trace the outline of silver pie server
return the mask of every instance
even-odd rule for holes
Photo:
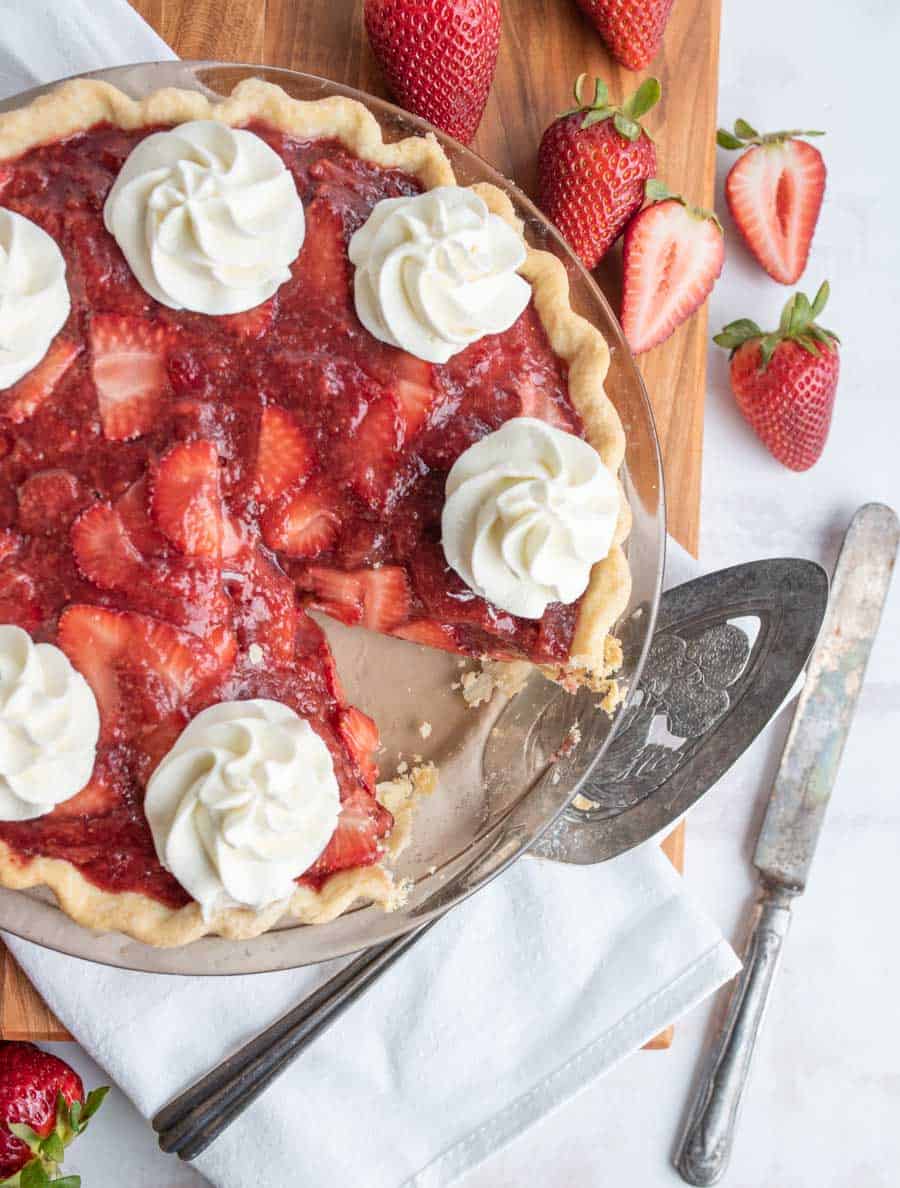
[[[582,738],[574,753],[548,765],[540,781],[564,778],[564,765],[579,763],[588,774],[580,786],[582,809],[569,806],[529,852],[542,859],[583,864],[604,861],[635,846],[670,826],[717,781],[769,721],[797,680],[817,635],[827,602],[827,577],[820,567],[809,561],[782,559],[741,565],[702,577],[666,592],[661,599],[654,637],[637,687],[600,762],[592,770],[584,758],[606,741],[609,719],[595,711],[579,717]],[[189,1161],[204,1151],[296,1058],[442,917],[439,893],[422,907],[428,921],[402,936],[366,950],[306,999],[158,1112],[152,1122],[162,1149]],[[559,740],[572,720],[573,698],[543,681],[537,696],[514,698],[501,715],[507,729],[495,729],[485,751],[485,771],[506,770],[534,734]],[[620,628],[627,649],[630,623]]]
[[[823,629],[812,657],[781,760],[753,859],[760,876],[761,888],[742,970],[733,990],[724,1024],[693,1102],[674,1162],[680,1174],[690,1184],[705,1186],[718,1182],[728,1165],[737,1119],[748,1077],[756,1039],[763,1022],[790,922],[792,899],[804,891],[889,586],[898,547],[898,518],[888,506],[870,503],[858,510],[848,529],[832,580],[832,591]]]

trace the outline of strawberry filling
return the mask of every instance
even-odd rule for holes
[[[360,161],[333,141],[303,142],[254,125],[288,165],[306,210],[307,237],[288,282],[259,309],[219,319],[159,306],[140,288],[102,222],[103,202],[128,152],[152,128],[135,134],[103,126],[41,147],[6,166],[0,181],[0,204],[29,217],[55,237],[65,256],[73,311],[43,364],[0,397],[0,619],[62,646],[93,688],[101,710],[101,740],[92,782],[44,818],[22,823],[0,822],[0,838],[25,861],[39,855],[67,859],[97,885],[113,891],[140,891],[174,907],[188,901],[185,892],[157,861],[141,805],[148,776],[194,713],[220,700],[272,697],[309,719],[332,753],[343,805],[336,834],[302,881],[316,885],[336,870],[373,863],[392,819],[375,801],[375,724],[344,701],[325,638],[306,610],[316,608],[347,622],[468,655],[520,656],[544,663],[567,659],[578,607],[553,604],[540,621],[518,619],[477,598],[447,566],[439,541],[445,474],[463,450],[513,416],[533,415],[580,434],[581,424],[568,399],[564,365],[553,355],[533,307],[504,335],[483,338],[443,366],[431,366],[372,339],[356,318],[346,243],[378,200],[417,192],[413,178]]]

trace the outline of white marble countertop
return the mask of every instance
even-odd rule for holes
[[[870,0],[851,7],[837,1],[724,0],[721,62],[720,121],[742,116],[764,130],[800,125],[828,129],[821,144],[829,169],[826,200],[803,287],[811,294],[825,276],[834,290],[825,323],[843,336],[842,375],[831,439],[821,463],[806,475],[791,475],[771,459],[744,425],[729,394],[725,354],[713,348],[707,406],[701,559],[705,569],[768,555],[806,555],[831,564],[852,510],[869,499],[900,505],[900,398],[896,380],[900,299],[900,240],[894,223],[900,172],[890,138],[900,11],[890,0]],[[728,1188],[889,1188],[900,1175],[900,1035],[896,1027],[900,961],[896,922],[900,836],[893,729],[900,731],[899,676],[900,580],[893,590],[807,896],[798,903],[780,979],[761,1043],[729,1174]],[[529,1184],[639,1184],[644,1188],[682,1183],[669,1163],[678,1127],[720,996],[680,1023],[670,1052],[637,1054],[467,1177],[466,1188]],[[749,858],[769,787],[758,778],[759,754],[743,758],[726,801],[714,791],[693,811],[688,829],[687,882],[739,947],[753,888]],[[136,1188],[196,1188],[207,1181],[157,1151],[151,1130],[119,1093],[113,1093],[100,1122],[72,1151],[66,1170],[81,1172],[86,1188],[127,1181]],[[725,221],[729,233],[727,266],[711,300],[711,328],[743,315],[773,325],[788,293],[757,269]],[[75,1045],[55,1046],[94,1085],[103,1075]],[[767,770],[773,774],[784,730],[762,739]],[[720,153],[723,177],[730,155]]]

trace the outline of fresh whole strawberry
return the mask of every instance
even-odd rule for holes
[[[747,149],[728,173],[725,188],[726,198],[733,218],[752,253],[770,276],[782,284],[795,284],[804,272],[825,189],[826,169],[821,153],[812,145],[798,138],[825,135],[821,132],[795,130],[761,135],[744,120],[736,120],[733,133],[719,129],[717,143],[726,150]]]
[[[656,173],[655,146],[638,121],[660,98],[660,85],[656,79],[647,79],[622,106],[610,106],[606,84],[596,79],[593,101],[587,104],[581,99],[586,75],[581,75],[574,86],[577,107],[561,115],[547,128],[541,140],[538,163],[539,204],[589,270],[596,266],[625,228],[628,221],[643,203],[645,182]]]
[[[466,144],[472,139],[481,119],[492,82],[500,42],[501,20],[499,0],[365,0],[364,17],[369,42],[390,90],[400,104]]]
[[[78,1188],[81,1179],[76,1175],[54,1178],[67,1144],[84,1130],[89,1120],[100,1106],[108,1090],[105,1086],[94,1090],[85,1098],[82,1080],[67,1063],[29,1042],[0,1042],[0,1181],[16,1188],[42,1188],[51,1183],[57,1188]]]
[[[653,59],[659,50],[674,0],[578,0],[578,4],[598,30],[613,57],[628,69],[635,71],[644,69]]]
[[[623,286],[621,322],[627,340],[634,354],[643,353],[662,342],[704,303],[721,271],[724,260],[724,237],[721,225],[713,212],[688,205],[680,196],[672,194],[662,182],[652,178],[645,187],[650,203],[631,220],[625,232],[623,255]]]
[[[821,456],[830,426],[839,374],[838,337],[815,322],[827,303],[829,288],[825,281],[811,304],[800,291],[786,303],[778,330],[766,334],[748,318],[728,324],[713,341],[731,351],[730,375],[732,388],[740,410],[771,453],[788,468],[798,471],[809,469]]]

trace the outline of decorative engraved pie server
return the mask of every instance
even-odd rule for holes
[[[891,578],[898,546],[898,520],[892,509],[880,504],[867,504],[856,513],[848,529],[834,573],[831,598],[822,632],[810,663],[753,858],[761,878],[761,892],[742,970],[735,987],[720,1037],[692,1107],[676,1158],[677,1169],[688,1183],[704,1186],[717,1182],[725,1170],[757,1036],[765,1014],[791,918],[791,900],[804,891]]]
[[[820,567],[809,561],[786,559],[747,564],[702,577],[663,594],[655,634],[640,682],[613,741],[581,786],[584,808],[568,810],[530,852],[545,859],[579,863],[603,862],[670,827],[723,774],[764,727],[794,685],[818,633],[827,601],[827,577]],[[415,930],[363,952],[323,986],[161,1110],[153,1120],[161,1148],[186,1160],[196,1158],[318,1036],[441,917],[437,915]],[[537,705],[533,697],[514,698],[506,708],[485,749],[485,779],[521,761],[523,748],[534,746],[553,753],[573,721],[572,697],[544,682]],[[582,737],[574,753],[547,764],[542,780],[564,780],[566,763],[584,762],[585,748],[598,748],[608,733],[607,721],[582,697],[578,722]],[[623,645],[629,647],[629,625],[622,625]]]

